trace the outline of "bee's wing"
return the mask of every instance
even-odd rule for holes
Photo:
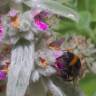
[[[57,45],[55,46],[61,47],[61,46],[63,43],[64,42],[64,38],[61,38],[61,39],[54,41],[49,44],[49,47],[54,47],[51,45]]]
[[[25,4],[32,8],[37,6],[34,6],[37,4],[39,7],[40,8],[43,10],[48,10],[55,14],[62,16],[63,16],[77,22],[79,21],[79,17],[78,13],[73,10],[70,8],[61,4],[59,1],[47,0],[37,0],[39,2],[36,2],[36,0],[33,1],[34,0],[26,0],[28,1],[24,2]]]

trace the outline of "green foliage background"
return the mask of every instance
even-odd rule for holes
[[[66,5],[72,9],[76,10],[78,13],[80,17],[79,22],[77,23],[74,22],[69,20],[69,19],[64,18],[64,20],[61,20],[60,23],[59,29],[56,30],[56,31],[61,33],[62,34],[70,33],[83,34],[81,35],[88,37],[86,38],[91,38],[91,39],[96,45],[96,38],[95,40],[96,34],[96,0],[62,0],[63,4]]]

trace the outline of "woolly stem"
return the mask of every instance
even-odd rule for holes
[[[53,96],[66,96],[64,92],[62,92],[62,90],[57,86],[53,83],[53,81],[48,78],[46,78],[44,79],[45,83],[45,88],[46,86],[48,90],[52,95]]]
[[[20,44],[13,49],[11,55],[12,55],[11,58],[11,64],[9,70],[8,76],[7,91],[7,96],[24,96],[26,92],[27,88],[28,87],[31,73],[34,69],[34,43],[30,43],[32,44],[23,45],[21,44],[20,46]]]

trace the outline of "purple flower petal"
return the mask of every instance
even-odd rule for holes
[[[1,24],[0,27],[0,40],[1,42],[4,36],[4,28]]]
[[[2,17],[0,15],[0,40],[1,42],[4,37],[4,28],[2,24]]]
[[[39,20],[40,21],[36,20],[38,21],[35,21],[35,26],[41,31],[49,30],[48,29],[48,25],[45,23]]]
[[[12,17],[16,16],[17,15],[17,11],[14,9],[12,9],[9,13],[8,15]]]
[[[2,71],[0,71],[0,80],[5,80],[6,78],[6,73],[5,73]]]
[[[42,11],[37,14],[35,14],[34,19],[34,23],[38,30],[39,29],[40,31],[44,31],[48,30],[48,26],[49,28],[48,24],[44,22],[44,19],[48,16],[48,12],[44,11]]]
[[[63,51],[59,50],[56,51],[56,49],[53,53],[54,57],[57,58],[63,55]]]

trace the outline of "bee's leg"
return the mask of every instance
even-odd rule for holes
[[[73,82],[72,80],[74,88],[77,88],[79,85],[79,77],[78,76],[76,77],[77,76],[73,77]]]

